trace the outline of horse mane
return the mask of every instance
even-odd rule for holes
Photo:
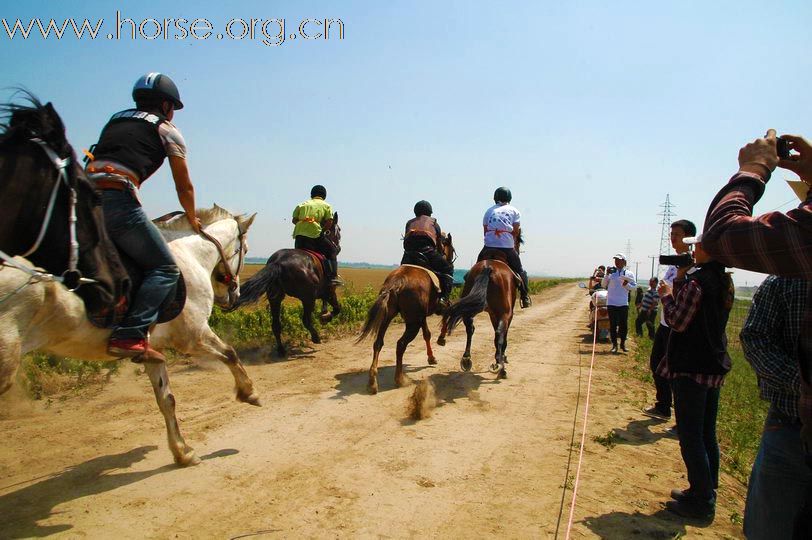
[[[73,157],[73,151],[66,138],[65,129],[63,122],[51,103],[42,104],[36,96],[26,90],[18,88],[15,94],[22,94],[24,103],[8,103],[0,104],[0,116],[5,117],[3,122],[0,122],[0,148],[23,143],[33,138],[40,138],[45,142],[61,157]]]
[[[234,219],[241,225],[245,220],[245,216],[241,215],[235,215],[215,204],[210,208],[202,208],[196,209],[196,216],[200,220],[203,227],[225,219]],[[168,231],[189,232],[193,231],[186,217],[186,213],[178,213],[168,220],[153,221],[158,228]]]

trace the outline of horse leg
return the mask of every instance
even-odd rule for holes
[[[187,445],[180,432],[175,412],[175,399],[171,391],[169,384],[168,374],[164,363],[145,363],[144,367],[150,379],[157,402],[166,423],[169,447],[177,464],[181,466],[195,465],[200,462],[193,449]]]
[[[394,315],[390,316],[387,313],[387,316],[383,321],[377,331],[377,336],[373,345],[373,360],[369,372],[368,390],[370,394],[377,394],[378,390],[378,384],[377,380],[378,370],[379,355],[384,343],[384,337],[390,323]]]
[[[410,381],[403,373],[403,356],[408,345],[416,336],[420,330],[421,324],[414,321],[407,321],[405,331],[397,343],[396,352],[396,359],[395,382],[396,387],[401,387],[406,385]]]
[[[336,294],[334,286],[330,291],[326,299],[322,299],[322,310],[320,316],[321,322],[325,323],[329,322],[341,312],[341,308]],[[327,313],[327,302],[332,307],[331,311]]]
[[[272,329],[277,345],[277,353],[279,357],[286,357],[286,350],[283,344],[281,333],[282,328],[281,317],[281,305],[284,297],[280,295],[277,297],[269,297],[269,308],[271,313]]]
[[[446,346],[447,325],[448,327],[447,319],[443,318],[440,335],[438,336],[437,343],[440,346]]]
[[[431,345],[431,334],[427,324],[425,317],[422,323],[422,331],[424,340],[426,344],[427,350],[427,360],[430,365],[436,365],[437,363],[432,350]]]
[[[311,337],[311,341],[316,344],[320,344],[321,342],[319,334],[313,325],[313,320],[312,316],[316,306],[316,300],[313,298],[302,299],[303,310],[302,317],[303,325],[309,332]]]
[[[460,366],[463,371],[470,371],[472,366],[471,353],[472,338],[474,334],[475,328],[473,318],[467,316],[463,321],[466,331],[466,347],[461,360]]]
[[[6,340],[4,335],[0,341],[0,351],[2,351],[2,357],[0,357],[0,395],[6,392],[12,385],[14,380],[14,376],[20,364],[22,352],[19,336],[15,335]]]
[[[197,349],[190,354],[198,354],[202,352],[201,357],[220,361],[228,367],[234,377],[236,389],[236,400],[258,406],[260,405],[259,396],[254,390],[252,381],[248,375],[234,348],[222,341],[210,328],[206,327]]]

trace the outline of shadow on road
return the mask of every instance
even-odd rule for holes
[[[669,422],[651,418],[630,421],[626,428],[615,428],[614,431],[616,444],[623,444],[635,446],[653,443],[664,438],[673,438],[675,436],[664,430],[657,432],[650,430],[652,426],[667,424]]]
[[[351,395],[357,394],[368,395],[367,385],[369,370],[359,370],[350,372],[340,373],[334,376],[339,381],[335,388],[339,392],[330,399],[343,399]],[[388,365],[378,368],[378,393],[395,389],[394,379],[395,365]],[[404,365],[404,374],[409,375],[432,367],[426,365],[414,367],[408,365]]]
[[[176,469],[176,465],[170,463],[148,471],[120,472],[145,459],[147,454],[157,449],[157,445],[139,447],[123,453],[98,457],[66,469],[20,489],[0,496],[0,535],[4,538],[19,538],[40,537],[66,531],[72,529],[73,525],[69,523],[40,526],[37,522],[61,513],[53,509],[64,503],[110,491]],[[223,449],[201,457],[205,460],[233,455],[239,452],[233,449]]]
[[[631,513],[623,512],[611,512],[600,516],[583,518],[582,523],[600,538],[611,539],[642,538],[657,540],[667,540],[686,537],[686,524],[697,527],[708,527],[711,522],[700,520],[694,520],[677,516],[663,509],[649,515],[638,512]]]

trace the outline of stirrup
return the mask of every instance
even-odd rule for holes
[[[522,309],[528,308],[532,305],[532,301],[529,295],[528,296],[520,298],[520,304]]]

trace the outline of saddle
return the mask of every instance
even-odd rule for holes
[[[318,268],[321,268],[322,272],[322,276],[326,275],[326,269],[325,265],[326,257],[322,254],[318,252],[306,249],[296,248],[305,252],[313,258],[314,262]]]
[[[523,280],[521,276],[510,267],[505,256],[501,251],[495,250],[487,250],[483,252],[485,256],[482,260],[491,260],[500,262],[506,265],[516,279],[518,284],[522,284]]]
[[[435,272],[432,270],[423,266],[412,264],[401,264],[401,267],[405,267],[418,268],[422,270],[427,273],[438,295],[441,293],[441,288],[440,284],[439,279]]]

